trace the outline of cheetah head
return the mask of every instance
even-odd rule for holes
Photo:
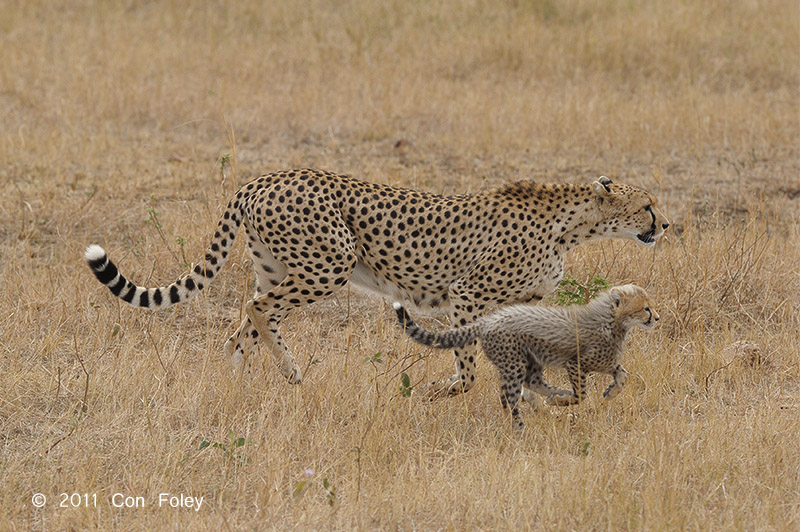
[[[650,193],[633,186],[613,183],[608,177],[602,176],[592,184],[603,220],[598,224],[603,226],[607,235],[631,239],[645,246],[652,246],[659,239],[670,224],[667,218],[657,207],[656,200]]]
[[[626,330],[636,326],[648,330],[652,329],[656,324],[660,318],[657,312],[653,307],[652,303],[646,291],[642,288],[633,284],[629,284],[614,287],[609,291],[610,296],[614,302],[615,308],[615,318],[620,325]]]

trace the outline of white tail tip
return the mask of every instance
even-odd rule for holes
[[[105,250],[101,247],[97,245],[91,245],[86,248],[85,254],[85,259],[88,261],[93,261],[98,260],[106,256]]]
[[[394,302],[393,302],[392,306],[394,310],[400,310],[402,307],[401,303],[396,301]]]

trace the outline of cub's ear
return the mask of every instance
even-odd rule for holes
[[[619,307],[620,305],[623,294],[621,290],[620,290],[616,287],[610,289],[609,293],[613,302],[615,307]]]
[[[612,180],[605,176],[601,176],[598,180],[592,183],[592,187],[596,194],[602,198],[609,196],[611,192],[609,185],[613,183]]]

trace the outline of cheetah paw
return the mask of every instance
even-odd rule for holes
[[[289,384],[300,384],[302,381],[302,373],[299,367],[296,363],[292,362],[291,366],[287,369],[282,367],[281,371],[282,375],[286,378]]]
[[[577,397],[570,395],[563,395],[553,394],[548,396],[545,403],[549,406],[570,406],[578,402]]]
[[[603,394],[604,399],[609,400],[613,399],[615,397],[619,394],[620,389],[618,386],[610,385]]]
[[[419,387],[419,394],[425,399],[432,401],[454,396],[462,393],[462,391],[459,380],[456,376],[451,376],[451,377],[432,382],[430,384]]]

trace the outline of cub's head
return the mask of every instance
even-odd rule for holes
[[[613,183],[609,178],[603,176],[591,184],[603,219],[597,226],[606,236],[628,238],[646,246],[653,246],[657,239],[661,237],[670,224],[667,218],[657,207],[655,198],[648,192],[633,186]]]
[[[649,330],[653,328],[660,318],[658,314],[654,309],[651,301],[648,295],[644,289],[634,284],[629,284],[614,287],[608,292],[614,303],[615,307],[615,320],[626,330],[636,326]]]

